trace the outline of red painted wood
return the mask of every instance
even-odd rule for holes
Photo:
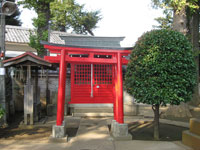
[[[122,65],[127,65],[128,64],[128,60],[126,58],[122,58]]]
[[[70,62],[83,63],[111,63],[109,64],[117,63],[117,62],[116,58],[109,59],[105,59],[101,58],[102,59],[95,58],[91,56],[89,58],[81,57],[71,57],[68,55],[66,55],[66,61]]]
[[[108,53],[106,54],[113,53],[121,53],[125,54],[128,53],[129,55],[131,50],[121,50],[115,49],[117,50],[113,49],[104,49],[92,48],[88,48],[72,47],[66,47],[51,45],[44,45],[44,48],[49,49],[50,52],[53,53],[60,53],[60,50],[63,49],[69,51],[77,51],[82,52],[80,51],[85,52],[95,52]]]
[[[116,103],[118,99],[117,95],[116,97],[117,93],[117,66],[115,63],[114,68],[114,73],[113,71],[114,77],[114,82],[115,82],[113,90],[114,96],[113,106],[114,120],[118,121],[117,120],[118,116]]]
[[[66,53],[65,50],[62,50],[61,53],[60,65],[59,74],[59,83],[58,92],[57,107],[57,126],[63,125],[62,124],[64,117],[64,112],[65,96],[65,92],[66,76],[66,69],[65,54]]]
[[[122,70],[122,57],[120,53],[118,53],[117,58],[118,59],[117,66],[117,74],[116,89],[116,120],[117,122],[122,124],[123,122],[124,124],[124,119],[123,104],[123,85]]]
[[[71,64],[71,76],[74,78],[71,78],[71,102],[69,103],[113,103],[114,98],[113,91],[113,65],[109,64],[93,64],[93,80],[91,80],[91,68],[91,64]],[[93,95],[91,95],[91,81],[93,82],[93,87],[92,85],[93,91]]]
[[[102,59],[94,58],[90,58],[92,57],[87,58],[81,57],[71,57],[68,55],[66,55],[65,61],[71,63],[99,63],[108,64],[112,64],[117,63],[117,62],[116,58],[111,59],[107,59],[101,58]],[[60,56],[45,56],[44,59],[47,60],[52,63],[59,63],[60,61]]]
[[[44,59],[54,63],[60,63],[60,69],[61,67],[61,59],[63,65],[63,62],[67,62],[71,63],[71,103],[77,104],[84,103],[114,103],[114,119],[119,123],[124,123],[123,104],[123,90],[122,69],[122,65],[126,65],[129,61],[122,57],[131,54],[131,50],[107,49],[88,48],[70,47],[55,46],[49,45],[44,45],[45,49],[49,49],[50,53],[56,53],[58,56],[48,56]],[[77,77],[75,65],[79,64],[86,65],[112,65],[113,70],[112,71],[112,84],[104,84],[100,82],[105,80],[105,75],[104,77],[106,71],[98,72],[98,70],[96,74],[100,74],[103,76],[97,76],[95,81],[95,72],[93,72],[93,81],[92,79],[93,85],[94,95],[95,96],[91,97],[91,81],[87,83],[85,82],[85,78],[87,78],[86,74],[90,75],[86,68],[86,72],[82,71],[83,73],[79,75],[79,79],[80,84],[75,83]],[[111,59],[101,58],[94,58],[94,55],[112,55]],[[58,124],[62,124],[62,115],[64,112],[60,105],[57,113],[59,113],[61,108],[62,110],[60,114],[61,121],[57,120]],[[88,55],[88,57],[69,57],[74,54],[79,55]],[[61,54],[61,49],[65,50],[66,52],[63,57],[63,51]],[[60,83],[60,77],[63,73],[59,72],[59,85]],[[80,68],[84,69],[84,66],[80,67]],[[101,88],[97,88],[98,85]],[[96,82],[98,79],[99,83]],[[63,59],[64,56],[64,61]]]

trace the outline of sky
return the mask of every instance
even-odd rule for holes
[[[162,16],[162,12],[161,10],[153,9],[151,6],[151,0],[75,0],[80,4],[85,4],[85,9],[89,11],[96,10],[100,10],[101,12],[101,16],[102,18],[97,25],[99,27],[94,30],[95,37],[96,36],[122,36],[126,37],[124,41],[120,44],[124,47],[127,47],[135,45],[134,44],[137,40],[144,32],[149,31],[152,29],[152,25],[156,25],[157,23],[154,19],[154,18]],[[32,11],[25,9],[24,8],[21,14],[21,20],[23,21],[23,25],[22,26],[30,28],[33,28],[32,23],[32,18],[37,16],[36,15],[33,11]]]

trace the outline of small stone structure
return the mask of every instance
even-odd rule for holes
[[[128,124],[122,123],[124,124],[121,124],[117,122],[115,121],[117,120],[112,120],[111,127],[111,134],[115,140],[132,140],[132,138],[131,134],[128,133]]]
[[[38,87],[38,70],[42,68],[47,68],[51,67],[51,64],[41,58],[30,52],[27,52],[25,53],[14,58],[13,58],[3,61],[4,65],[4,67],[16,67],[14,68],[20,67],[22,70],[22,72],[26,72],[26,82],[24,86],[24,124],[33,124],[35,119],[35,121],[37,121],[40,113],[40,90]],[[33,77],[32,72],[34,72],[34,81],[32,77],[32,75]]]
[[[200,119],[199,119],[194,118],[190,119],[190,129],[185,131],[183,131],[182,136],[182,140],[183,144],[187,145],[187,146],[191,147],[195,150],[200,150]]]

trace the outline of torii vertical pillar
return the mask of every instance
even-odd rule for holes
[[[124,118],[123,105],[123,83],[122,68],[122,60],[121,55],[119,52],[117,55],[117,80],[116,82],[117,86],[116,90],[117,88],[116,99],[116,107],[117,105],[116,109],[118,110],[116,110],[117,116],[116,121],[121,124],[125,123],[124,122]]]
[[[62,125],[64,118],[64,111],[65,97],[65,93],[66,77],[66,66],[65,57],[66,53],[65,50],[62,50],[61,53],[60,65],[59,74],[59,84],[58,91],[57,106],[57,123],[56,121],[57,126],[58,126]]]
[[[53,138],[64,138],[66,136],[65,131],[67,130],[65,130],[64,113],[65,98],[65,94],[66,78],[66,63],[65,58],[66,52],[65,50],[61,50],[60,60],[59,77],[59,85],[58,90],[57,107],[57,120],[56,125],[53,126],[53,132],[52,134]]]
[[[123,84],[122,67],[122,57],[120,53],[117,53],[117,65],[115,71],[117,72],[116,75],[117,75],[115,81],[115,93],[116,97],[114,103],[114,119],[116,119],[112,121],[111,129],[111,133],[114,138],[114,139],[121,140],[131,140],[132,138],[132,137],[128,132],[128,125],[126,124],[124,124],[124,119],[123,102]]]

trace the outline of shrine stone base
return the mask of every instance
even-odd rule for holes
[[[132,138],[131,134],[128,133],[128,124],[121,124],[117,122],[114,120],[112,120],[111,127],[111,134],[114,140],[132,140]]]
[[[49,139],[51,143],[52,142],[67,142],[68,138],[68,136],[66,134],[66,124],[64,120],[63,123],[61,126],[53,125],[52,130],[52,134]]]

